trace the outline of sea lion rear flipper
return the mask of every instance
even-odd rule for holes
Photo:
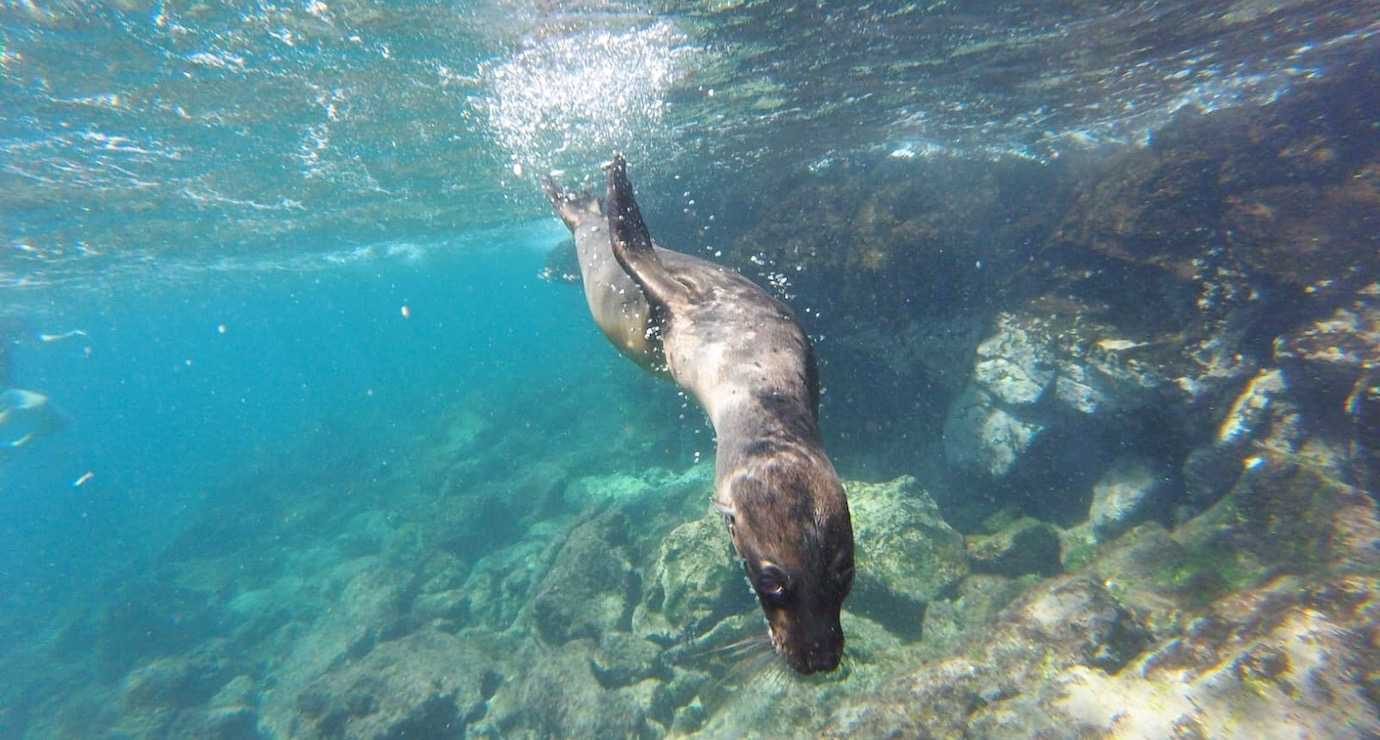
[[[565,190],[550,177],[541,177],[541,185],[543,190],[559,217],[572,232],[576,229],[580,220],[592,217],[602,217],[603,211],[597,198],[588,192],[577,194]]]
[[[607,167],[608,175],[606,206],[612,250],[617,261],[623,269],[643,291],[649,300],[663,306],[688,300],[692,297],[689,287],[672,276],[656,254],[649,231],[641,216],[626,169],[626,160],[618,153]]]

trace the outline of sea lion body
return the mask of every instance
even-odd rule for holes
[[[574,236],[582,286],[591,315],[599,329],[618,350],[644,367],[651,368],[661,355],[651,331],[650,307],[641,290],[616,261],[610,247],[607,220],[597,199],[589,196],[571,198],[548,183],[547,192],[562,219]]]
[[[714,504],[728,523],[731,536],[767,618],[774,647],[800,673],[834,669],[841,658],[844,640],[838,614],[853,582],[853,539],[847,504],[841,483],[823,448],[817,425],[818,380],[813,349],[791,310],[747,278],[723,266],[653,244],[635,202],[621,156],[610,167],[606,205],[589,196],[571,198],[550,181],[544,186],[559,214],[574,233],[587,301],[594,320],[618,349],[646,367],[666,374],[695,397],[710,417],[717,439]]]

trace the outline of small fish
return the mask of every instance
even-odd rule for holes
[[[66,332],[55,334],[39,333],[38,338],[45,343],[51,343],[79,336],[86,337],[88,333],[80,329],[75,329]]]
[[[82,486],[94,478],[94,473],[89,470],[73,482],[72,487],[77,488]]]
[[[48,403],[48,397],[42,393],[18,388],[9,388],[0,393],[0,404],[7,412],[12,409],[29,410],[40,409]]]
[[[29,443],[35,435],[31,432],[25,434],[18,438],[9,442],[8,445],[12,448],[19,448]]]

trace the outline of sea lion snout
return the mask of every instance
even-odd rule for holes
[[[835,670],[841,661],[845,642],[838,612],[820,619],[817,615],[802,615],[805,619],[780,620],[774,621],[769,617],[773,642],[778,651],[792,669],[804,675]]]
[[[840,617],[842,605],[852,589],[854,542],[846,500],[831,467],[784,465],[777,458],[754,467],[758,474],[739,476],[731,487],[735,516],[727,516],[730,532],[767,621],[772,645],[792,669],[804,675],[837,669],[845,649]]]

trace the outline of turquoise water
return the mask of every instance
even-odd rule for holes
[[[194,517],[198,500],[266,457],[292,457],[302,441],[319,437],[384,465],[414,429],[432,425],[445,407],[470,394],[510,394],[537,378],[553,379],[552,363],[603,349],[581,315],[576,293],[549,290],[533,280],[545,248],[561,234],[548,223],[493,233],[463,251],[439,249],[306,274],[214,276],[198,284],[110,285],[100,297],[44,289],[22,297],[24,329],[14,337],[12,373],[30,387],[46,389],[65,422],[60,432],[5,462],[6,575],[15,579],[5,591],[16,595],[31,588],[59,592],[123,570],[123,563],[151,556]],[[39,335],[82,331],[80,335],[45,343]],[[89,471],[93,478],[78,487],[73,484]]]
[[[1373,627],[1379,621],[1380,235],[1380,16],[1366,3],[861,4],[748,2],[205,3],[121,1],[0,4],[0,658],[0,738],[88,737],[1047,736],[1256,736],[1280,729],[1324,738],[1380,735]],[[738,270],[793,307],[821,362],[823,441],[848,491],[859,555],[840,669],[803,678],[774,656],[718,514],[711,511],[715,434],[692,398],[619,356],[594,326],[573,272],[568,233],[540,194],[540,176],[598,193],[612,153],[625,152],[643,211],[658,242]]]

